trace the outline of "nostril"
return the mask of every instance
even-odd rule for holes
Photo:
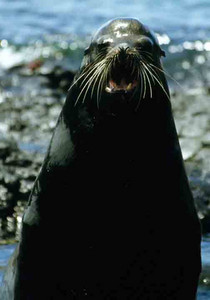
[[[126,52],[129,48],[129,46],[124,47],[126,46],[119,46],[118,49],[123,52]]]
[[[123,61],[127,58],[128,54],[128,51],[129,47],[127,46],[128,47],[124,47],[120,46],[119,48],[118,46],[119,52],[118,53],[118,57],[119,61],[123,60]]]

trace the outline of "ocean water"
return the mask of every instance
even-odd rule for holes
[[[92,33],[102,24],[110,19],[118,17],[135,17],[147,24],[154,30],[167,33],[173,39],[177,40],[185,39],[189,40],[208,39],[210,27],[210,20],[209,16],[210,8],[210,2],[207,0],[140,0],[127,1],[119,0],[109,0],[101,2],[96,0],[64,0],[60,1],[54,0],[0,0],[0,35],[1,39],[7,39],[11,42],[22,44],[41,38],[43,35],[64,34],[74,34],[82,36]]]
[[[72,69],[78,69],[83,53],[84,49],[90,41],[90,36],[103,24],[111,19],[119,17],[135,17],[145,24],[156,33],[162,47],[166,52],[167,57],[164,60],[166,70],[170,72],[174,79],[185,84],[189,88],[201,87],[205,81],[210,86],[209,62],[210,58],[210,0],[159,0],[155,1],[149,0],[134,0],[130,1],[116,0],[99,1],[95,0],[64,0],[60,1],[50,0],[0,0],[0,74],[4,70],[22,63],[29,62],[40,57],[46,59],[50,58],[60,60],[67,59],[66,67]],[[169,83],[172,87],[177,85],[169,79]],[[197,77],[197,69],[202,76]]]

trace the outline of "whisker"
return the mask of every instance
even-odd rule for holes
[[[91,98],[92,98],[96,83],[97,83],[98,79],[103,72],[104,68],[105,68],[105,64],[104,64],[102,65],[101,65],[99,69],[97,69],[95,73],[92,76],[92,81],[90,81],[90,82],[87,89],[86,93],[87,95],[87,92],[89,89],[92,83],[93,83],[93,86],[91,92]],[[84,103],[85,100],[86,94],[83,100]]]
[[[89,89],[93,81],[100,72],[102,67],[105,63],[105,59],[103,60],[98,62],[94,64],[93,68],[88,72],[83,80],[80,85],[81,86],[85,83],[85,84],[81,90],[78,96],[76,101],[75,102],[75,106],[78,102],[78,101],[87,86],[87,89],[85,93],[85,97],[83,99],[83,103]],[[91,76],[87,81],[87,79],[91,74]]]
[[[148,85],[149,83],[150,94],[150,98],[152,98],[152,88],[151,84],[150,79],[147,73],[148,71],[145,67],[144,72],[147,79]]]
[[[95,77],[96,79],[96,73],[95,73],[91,76],[90,80],[91,79],[89,82],[88,87],[87,85],[86,91],[84,95],[82,103],[83,101],[83,104],[85,100],[88,92],[91,85],[94,81],[95,80],[96,82]]]
[[[143,91],[143,79],[142,72],[139,71],[139,75],[140,83],[139,81],[140,85],[140,94],[139,101],[138,102],[135,110],[137,111],[140,105],[142,99]],[[141,69],[142,69],[140,65],[139,67]]]
[[[161,80],[160,74],[158,74],[156,70],[155,70],[147,63],[145,63],[145,67],[149,70],[150,70],[151,73],[154,79],[154,73],[155,75],[161,83],[162,79]]]
[[[99,100],[101,100],[101,97],[102,91],[105,86],[106,80],[107,82],[107,77],[105,71],[102,75],[101,87]],[[99,101],[98,103],[98,109],[99,107]]]
[[[111,71],[111,65],[113,65],[113,61],[111,59],[109,60],[107,59],[106,63],[104,65],[103,69],[101,73],[101,78],[99,79],[97,91],[97,106],[99,109],[99,105],[100,101],[103,88],[104,87],[106,82],[107,82],[108,75]]]
[[[155,72],[156,76],[152,73],[152,75],[155,80],[159,85],[162,89],[165,94],[170,101],[170,96],[169,95],[165,89],[162,82],[161,81],[160,76],[159,78],[159,75],[157,79],[157,74],[153,68],[150,69],[152,70],[150,71]],[[148,65],[147,66],[148,68]]]
[[[93,96],[93,95],[96,83],[97,83],[97,79],[95,76],[95,80],[92,88],[91,95],[91,99]],[[100,69],[97,71],[100,71],[96,73],[99,75],[100,75],[100,73],[101,69]],[[101,68],[103,67],[103,70],[105,66],[105,62],[104,61],[104,66],[100,66],[102,67]],[[97,75],[97,77],[98,77],[98,76]]]
[[[79,77],[72,83],[68,91],[70,91],[73,87],[73,86],[77,85],[76,84],[82,77],[86,75],[85,71],[84,73],[81,73]]]
[[[176,80],[168,73],[164,70],[160,68],[159,68],[156,66],[150,63],[151,66],[155,68],[161,72],[166,76],[172,80],[182,89],[184,89],[182,85]]]
[[[143,81],[144,81],[143,85],[144,89],[143,99],[145,99],[147,90],[147,86],[146,81],[145,73],[144,69],[142,69]]]
[[[144,51],[140,50],[140,56],[147,58],[152,61],[154,61],[153,57],[151,53],[147,51]]]
[[[146,62],[143,60],[142,62],[144,66],[144,67],[148,72],[148,73],[150,76],[152,80],[154,85],[155,85],[155,80],[154,80],[152,72]],[[157,75],[158,77],[158,74]]]
[[[78,78],[74,81],[69,90],[76,84],[79,82],[80,91],[75,102],[75,106],[82,96],[82,103],[84,103],[87,98],[89,91],[91,100],[96,92],[96,99],[97,107],[99,108],[100,103],[103,89],[105,88],[105,84],[108,82],[108,78],[112,78],[112,70],[116,69],[121,62],[119,58],[119,55],[115,54],[112,56],[107,56],[103,54],[98,55],[93,63],[91,63],[84,68]],[[172,79],[166,72],[156,66],[153,58],[150,52],[141,50],[139,53],[131,53],[129,57],[130,61],[125,61],[126,66],[124,67],[130,70],[130,75],[134,79],[138,81],[138,85],[132,95],[130,99],[134,98],[137,92],[139,92],[139,99],[136,108],[138,110],[141,100],[147,97],[154,98],[154,92],[153,85],[158,84],[169,100],[170,97],[164,85],[162,77],[160,73],[161,72]]]
[[[93,66],[93,69],[92,67],[89,73],[87,73],[87,75],[83,80],[80,85],[81,87],[91,73],[94,73],[95,69],[96,71],[98,67],[100,67],[103,62],[104,61],[101,61],[97,63]]]
[[[91,72],[93,67],[99,62],[100,62],[101,58],[104,56],[100,54],[98,56],[97,54],[96,60],[92,63],[90,64],[86,67],[82,71],[78,78],[73,82],[68,91],[70,91],[74,85],[76,85],[77,82],[90,71]]]
[[[97,106],[99,109],[99,101],[101,97],[102,85],[101,87],[102,83],[101,85],[103,77],[102,75],[101,78],[99,80],[97,91]],[[99,75],[102,74],[104,73],[102,73],[104,69],[104,67],[102,71]]]
[[[97,75],[99,71],[96,70],[96,73],[95,73],[88,79],[83,87],[80,92],[75,102],[75,105],[78,103],[79,99],[81,96],[86,87],[88,86],[88,90],[87,88],[88,91],[90,85],[88,84],[91,83],[94,79],[96,75]]]

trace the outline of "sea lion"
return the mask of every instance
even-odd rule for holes
[[[129,18],[119,18],[111,21],[102,26],[93,37],[90,46],[86,49],[80,70],[75,77],[60,115],[44,162],[34,185],[23,219],[21,239],[15,255],[13,278],[7,274],[2,293],[8,293],[10,299],[121,299],[195,299],[198,280],[201,268],[200,251],[200,226],[184,167],[180,148],[172,114],[168,87],[160,59],[164,55],[154,34],[138,20]]]

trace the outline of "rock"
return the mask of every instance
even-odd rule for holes
[[[202,138],[202,143],[204,147],[210,147],[210,132],[206,132]],[[209,150],[210,152],[210,149]]]
[[[28,198],[32,189],[36,176],[35,178],[34,176],[33,180],[24,180],[24,179],[20,181],[21,185],[20,183],[20,190],[19,190],[21,194],[21,198],[27,201]],[[30,179],[32,179],[31,177]]]
[[[197,163],[193,162],[186,164],[187,170],[188,175],[191,188],[194,198],[198,212],[199,217],[201,221],[203,234],[204,233],[210,232],[210,170],[204,170],[203,172],[202,165],[203,161],[202,163],[201,161]]]
[[[7,199],[8,190],[5,186],[1,184],[0,187],[0,197],[1,201],[0,199],[1,206],[5,206],[5,203]]]
[[[47,73],[46,69],[41,69],[42,75],[47,77],[49,81],[49,86],[54,89],[59,88],[59,87],[66,92],[68,90],[75,75],[75,73],[74,72],[65,70],[65,71],[59,66],[55,66],[53,70],[48,70],[51,71]]]
[[[192,190],[204,233],[210,232],[210,132],[210,113],[209,96],[201,91],[198,95],[188,94],[188,95],[180,93],[174,94],[172,101],[176,125],[180,138],[180,143],[185,161],[186,168]]]
[[[196,155],[200,149],[201,147],[201,142],[199,138],[195,139],[196,138],[183,138],[183,137],[179,139],[180,144],[182,151],[183,159],[186,160],[190,159]]]
[[[19,152],[12,153],[5,161],[4,164],[9,166],[13,166],[28,167],[32,164],[33,160],[33,158],[28,156],[27,154],[23,152],[23,153],[19,151]]]
[[[202,171],[202,173],[203,179],[210,171],[210,149],[205,147],[203,148],[198,152],[194,158],[195,162],[197,162]]]
[[[9,192],[13,194],[17,194],[19,190],[20,186],[20,181],[18,177],[13,174],[7,172],[4,177],[4,184],[6,188],[7,188]]]
[[[186,118],[185,123],[183,126],[181,134],[186,137],[200,137],[204,135],[207,132],[208,128],[209,116],[205,114],[200,114],[202,115],[197,115],[192,117]]]
[[[15,142],[10,140],[0,140],[0,159],[5,160],[12,152],[17,150],[17,146]]]
[[[33,61],[28,64],[27,67],[34,72],[35,71],[40,68],[43,64],[43,61],[39,59],[37,59]]]

